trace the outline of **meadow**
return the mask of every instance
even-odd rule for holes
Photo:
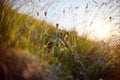
[[[33,17],[26,14],[18,13],[18,10],[16,9],[13,10],[9,3],[4,2],[0,1],[0,48],[6,48],[24,51],[32,56],[37,56],[38,60],[39,60],[39,64],[48,64],[54,68],[51,70],[54,74],[54,79],[51,80],[119,80],[120,78],[120,68],[119,70],[120,64],[120,44],[118,44],[111,46],[109,41],[107,42],[102,41],[90,40],[87,36],[87,34],[83,34],[82,36],[79,36],[75,30],[68,31],[59,29],[59,25],[54,26],[51,24],[49,24],[43,20],[38,20]]]

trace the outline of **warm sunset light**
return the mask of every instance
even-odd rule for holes
[[[120,0],[0,0],[0,80],[120,80]]]
[[[99,21],[96,21],[93,25],[93,32],[96,38],[101,39],[105,39],[109,36],[110,28],[107,24],[104,24],[98,20]]]

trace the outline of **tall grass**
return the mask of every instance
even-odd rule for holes
[[[112,51],[114,50],[110,50],[110,46],[108,44],[100,45],[103,43],[91,40],[88,39],[87,36],[78,36],[78,35],[75,30],[70,31],[60,30],[52,25],[47,23],[44,21],[39,21],[25,14],[21,14],[16,11],[18,10],[12,10],[11,6],[7,3],[0,1],[0,46],[3,48],[15,48],[17,51],[17,49],[24,50],[40,57],[40,63],[47,63],[54,67],[56,75],[59,80],[78,80],[76,79],[85,80],[95,80],[106,77],[106,74],[109,68],[109,64],[110,66],[112,63],[113,58],[112,57],[114,52]]]

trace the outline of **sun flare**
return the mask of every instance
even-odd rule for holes
[[[109,35],[110,30],[110,26],[106,25],[108,24],[103,24],[102,22],[98,21],[94,23],[93,28],[94,34],[96,38],[100,39],[104,39],[108,37]]]

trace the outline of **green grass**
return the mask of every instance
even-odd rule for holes
[[[52,25],[47,23],[44,21],[39,21],[25,14],[21,14],[16,10],[12,10],[11,5],[10,7],[9,3],[4,3],[0,1],[0,46],[3,48],[13,48],[23,50],[32,54],[40,57],[40,63],[45,63],[49,64],[54,67],[57,72],[58,69],[61,70],[56,73],[56,76],[61,80],[75,80],[75,78],[84,78],[84,80],[96,80],[105,77],[108,70],[110,66],[113,62],[112,63],[113,59],[114,50],[110,49],[110,46],[107,44],[103,46],[101,46],[99,41],[90,40],[86,37],[88,36],[78,36],[78,35],[73,29],[72,31],[60,30]],[[61,66],[58,66],[58,64],[61,64]]]

